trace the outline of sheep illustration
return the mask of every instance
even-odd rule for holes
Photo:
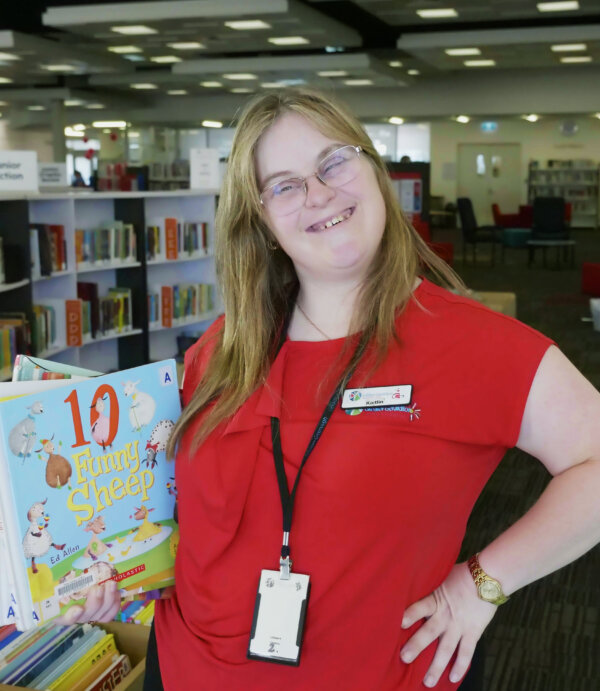
[[[156,407],[156,403],[150,394],[139,391],[136,388],[140,381],[133,382],[129,380],[122,383],[124,390],[124,396],[131,397],[132,401],[129,410],[129,419],[134,431],[140,431],[143,426],[149,424],[154,415]]]
[[[148,514],[155,509],[153,508],[149,509],[142,504],[139,508],[135,507],[135,513],[129,517],[143,522],[136,530],[137,532],[133,540],[135,542],[144,542],[151,537],[160,533],[162,529],[159,524],[148,521]]]
[[[59,545],[55,544],[47,528],[49,521],[49,516],[45,513],[44,506],[47,500],[34,503],[29,509],[27,513],[27,519],[30,524],[23,539],[22,543],[24,554],[26,559],[31,559],[31,567],[34,574],[38,572],[35,559],[44,556],[52,546],[59,551],[65,548],[65,544]]]
[[[146,445],[146,460],[145,458],[146,467],[154,468],[157,464],[156,457],[160,451],[164,451],[171,433],[174,426],[174,422],[168,419],[162,419],[157,422],[152,431],[149,439]]]
[[[84,554],[90,557],[93,561],[97,561],[98,557],[112,547],[112,543],[104,543],[98,535],[106,530],[106,527],[103,516],[99,515],[88,522],[84,530],[93,534],[85,550]]]
[[[33,447],[36,442],[35,420],[34,415],[39,415],[44,412],[42,402],[36,401],[30,406],[26,408],[31,411],[27,416],[13,427],[9,434],[9,446],[13,454],[21,458],[27,458],[31,455]]]
[[[49,455],[46,461],[46,482],[50,487],[60,489],[69,483],[72,473],[72,469],[68,460],[64,457],[54,453],[55,448],[53,442],[54,434],[50,439],[41,439],[42,448],[35,450],[41,460],[41,451]]]
[[[106,443],[109,437],[110,427],[110,419],[104,412],[106,406],[105,401],[107,397],[106,395],[102,397],[99,397],[91,408],[95,408],[92,414],[92,422],[91,433],[94,440],[105,449]]]

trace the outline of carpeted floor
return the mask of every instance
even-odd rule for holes
[[[514,594],[510,602],[501,607],[483,638],[484,691],[600,691],[600,547],[596,547],[578,561]],[[523,250],[507,250],[504,263],[489,267],[489,252],[485,257],[483,250],[476,266],[462,266],[461,243],[457,232],[437,230],[434,234],[435,241],[451,240],[455,245],[455,267],[471,289],[509,291],[517,293],[517,315],[519,319],[553,338],[562,350],[596,387],[600,389],[600,335],[581,317],[589,317],[589,298],[580,294],[581,266],[582,261],[600,261],[600,231],[574,231],[572,237],[577,240],[576,268],[542,268],[541,256],[532,268],[527,268],[527,252]],[[530,507],[540,495],[550,478],[543,465],[517,449],[509,451],[489,482],[474,509],[463,545],[462,559],[482,548]]]

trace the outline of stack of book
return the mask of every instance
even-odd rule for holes
[[[209,252],[208,226],[207,222],[192,222],[182,221],[175,218],[166,218],[159,224],[151,225],[146,228],[146,252],[148,261],[156,261],[175,260],[184,257],[206,256]]]
[[[214,284],[194,283],[184,283],[175,285],[157,286],[151,289],[148,295],[148,312],[150,330],[162,327],[168,328],[191,322],[198,321],[215,309],[215,288]]]
[[[91,230],[75,229],[75,251],[78,270],[106,265],[133,263],[137,261],[136,236],[133,224],[128,224],[116,220],[103,224],[103,227]]]
[[[31,275],[34,281],[43,276],[48,276],[56,272],[67,270],[67,250],[64,226],[59,224],[46,224],[36,223],[30,225],[30,245]]]
[[[0,313],[0,360],[1,378],[5,379],[9,377],[11,367],[16,357],[17,353],[26,353],[30,352],[31,344],[31,335],[29,323],[25,314],[17,312],[15,313]]]
[[[77,282],[78,298],[72,299],[48,298],[32,306],[35,318],[32,337],[34,352],[39,353],[49,350],[67,347],[80,346],[97,338],[120,334],[133,328],[131,288],[110,287],[106,296],[99,297],[97,283]]]
[[[55,626],[50,623],[24,633],[6,636],[0,643],[0,683],[37,689],[48,689],[52,691],[96,691],[112,689],[131,671],[131,664],[128,656],[119,651],[113,634],[105,632],[102,628],[89,624],[69,626]]]
[[[72,375],[68,378],[20,380],[0,384],[0,592],[0,626],[13,624],[22,631],[46,624],[74,606],[85,605],[91,587],[113,579],[123,600],[174,584],[174,560],[178,542],[178,527],[174,519],[176,494],[173,465],[165,457],[166,444],[181,410],[175,362],[166,360],[107,375],[37,359],[29,369]],[[27,375],[23,357],[19,358],[15,379]]]

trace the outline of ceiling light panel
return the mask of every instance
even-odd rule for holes
[[[116,46],[109,46],[108,51],[118,54],[139,53],[143,51],[140,47],[132,45],[118,45]]]
[[[284,50],[291,46],[309,46],[322,49],[327,45],[336,45],[344,49],[361,46],[362,42],[360,33],[343,22],[335,20],[318,9],[318,4],[295,2],[288,0],[255,0],[246,4],[237,0],[157,0],[144,3],[125,2],[120,4],[118,12],[119,21],[107,19],[111,14],[100,5],[48,8],[43,17],[44,24],[71,32],[80,39],[84,37],[114,44],[118,35],[131,37],[133,43],[155,55],[160,46],[175,50],[204,50],[215,54],[236,53],[257,53],[260,49]]]
[[[160,56],[156,56],[150,57],[150,61],[160,64],[172,64],[177,63],[183,61],[180,57],[172,55],[164,55]]]
[[[553,12],[574,11],[579,10],[579,2],[576,0],[569,0],[567,1],[545,2],[537,3],[537,7],[538,11],[543,12]]]
[[[437,9],[425,9],[416,11],[417,15],[423,19],[439,19],[454,18],[458,17],[458,12],[453,8],[441,8]]]
[[[452,56],[470,56],[481,55],[481,49],[473,47],[471,48],[451,48],[444,51],[447,55]]]
[[[586,51],[588,46],[584,43],[578,43],[576,44],[559,44],[550,46],[553,52],[569,52]]]

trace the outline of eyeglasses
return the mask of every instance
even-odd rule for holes
[[[304,178],[290,178],[267,187],[260,195],[261,204],[274,216],[286,216],[298,210],[304,205],[307,194],[307,180],[315,175],[321,183],[331,188],[338,188],[354,180],[360,172],[360,166],[359,157],[362,150],[361,146],[346,145],[329,154],[320,162],[315,172]]]

